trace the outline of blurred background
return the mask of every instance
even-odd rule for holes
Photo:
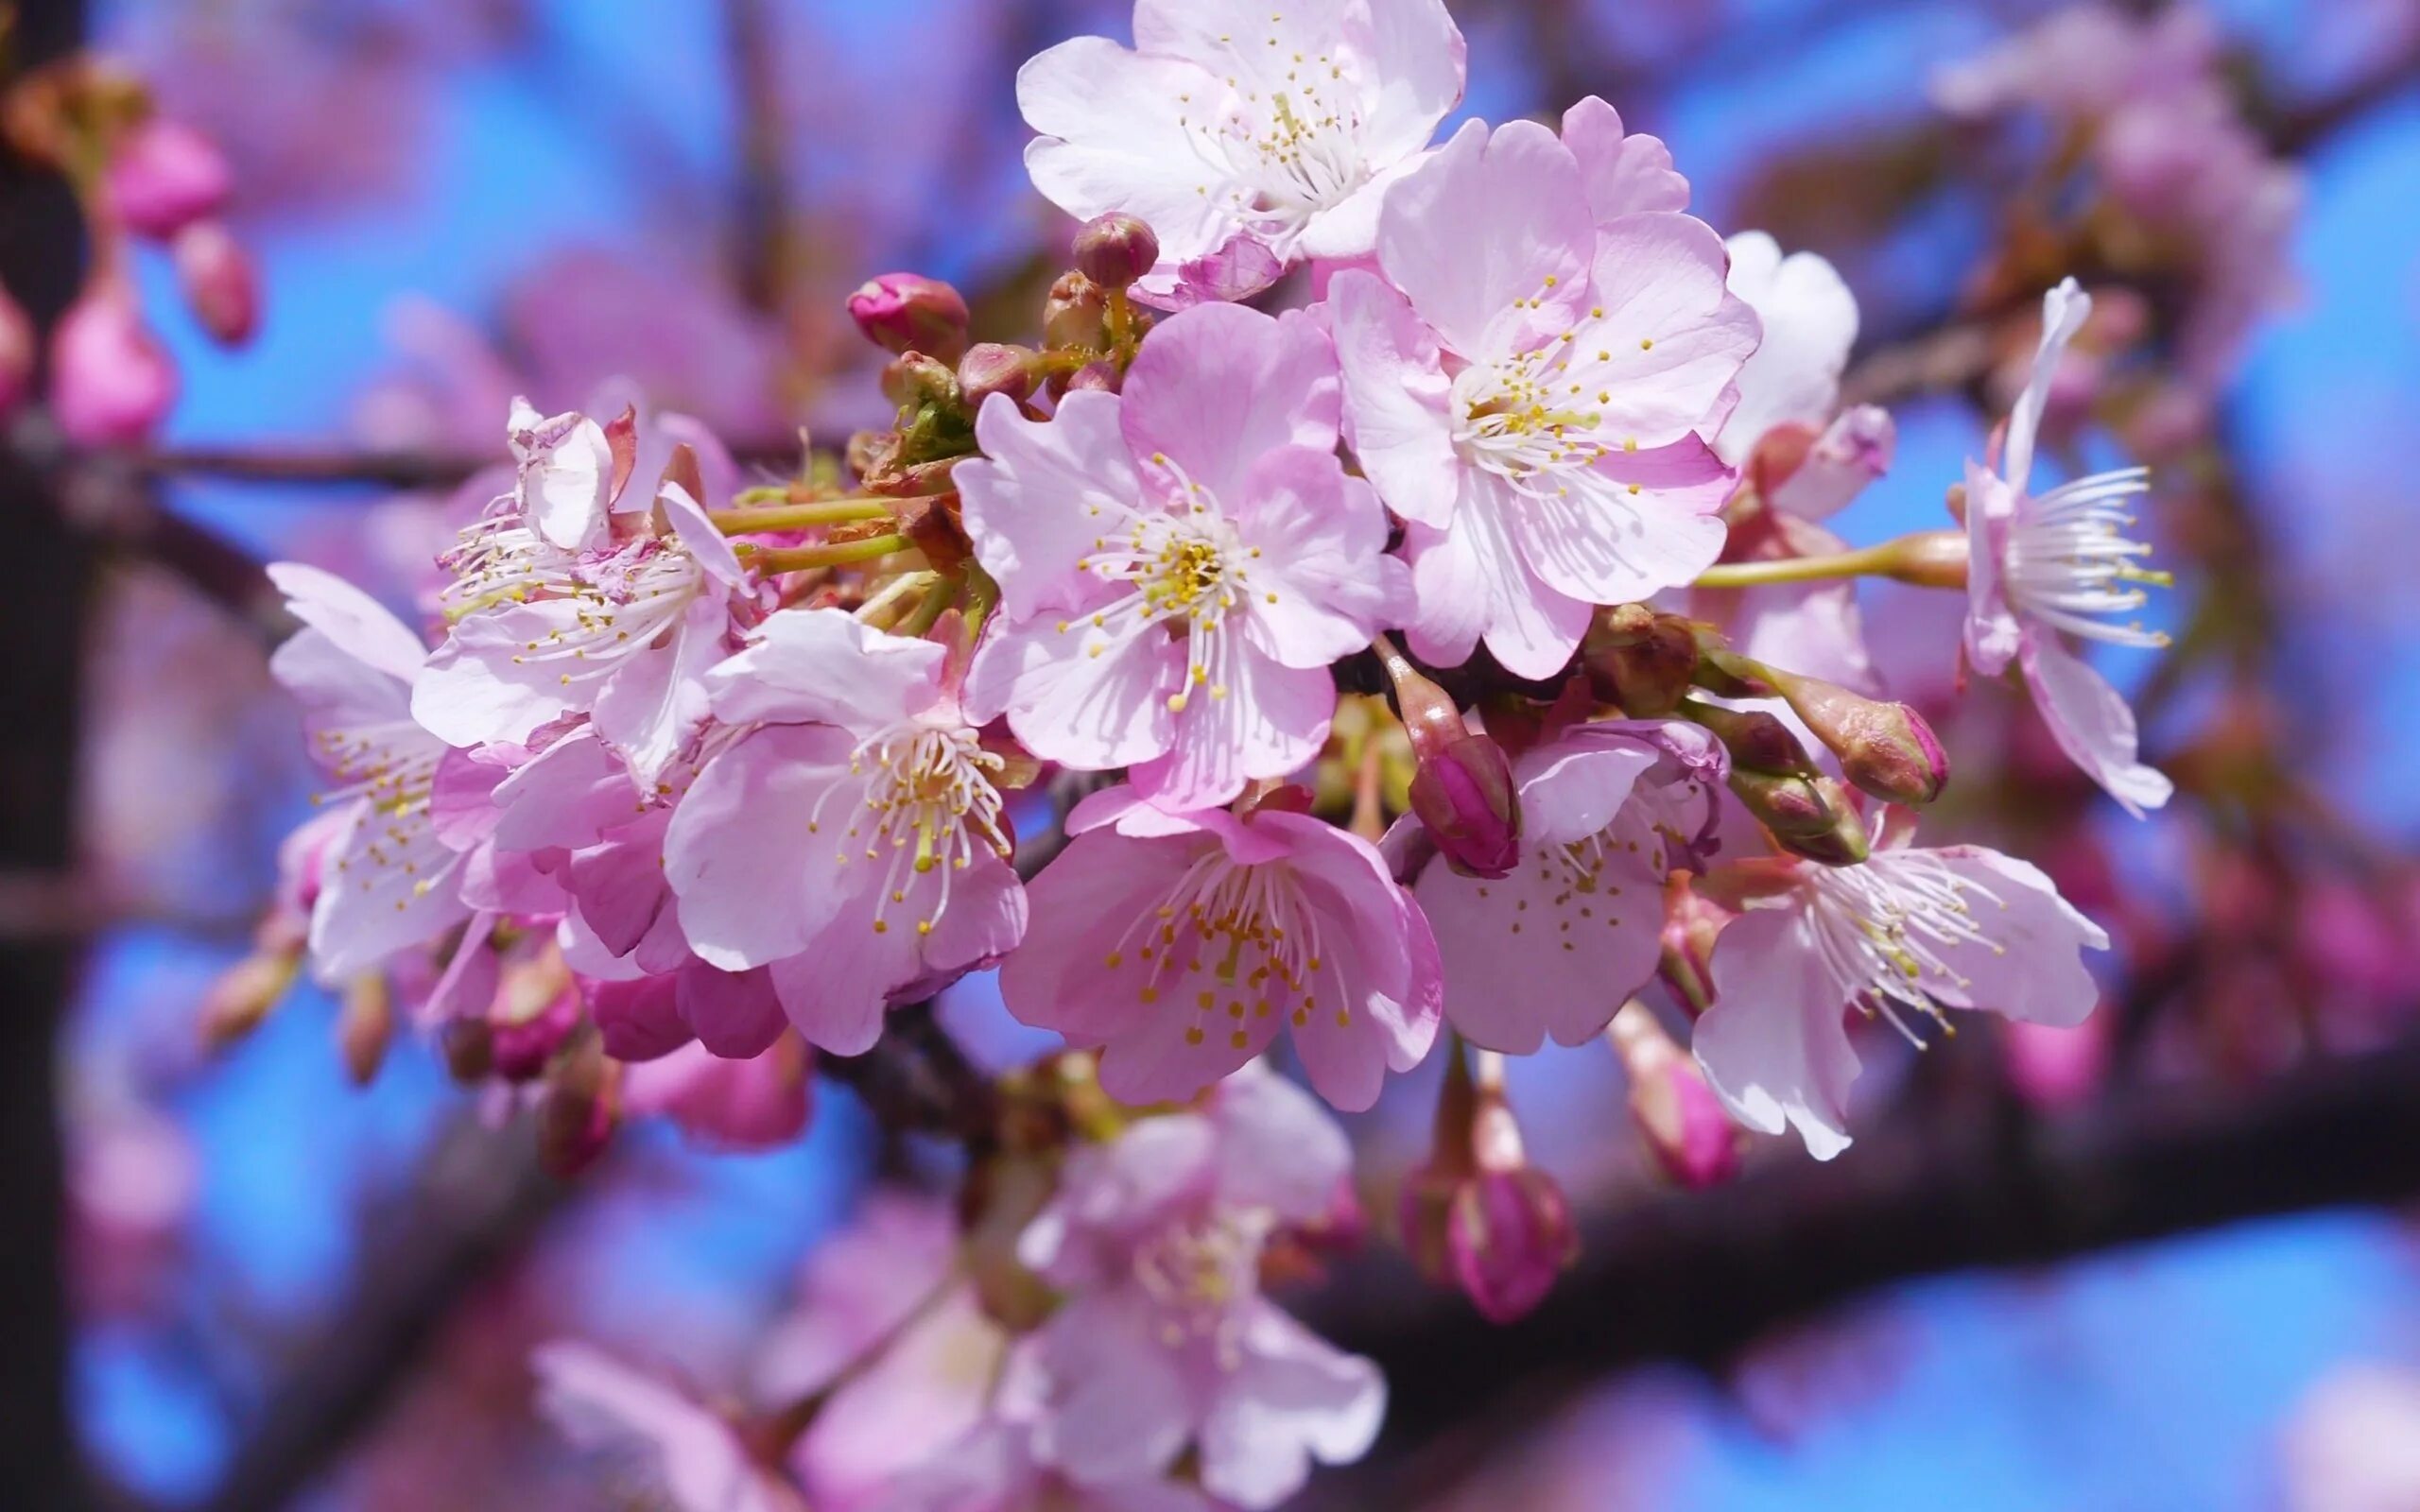
[[[2007,323],[2061,269],[2127,291],[2148,353],[2101,394],[2087,446],[2152,460],[2174,654],[2116,662],[2185,799],[2139,828],[2076,791],[2020,707],[1985,690],[1942,724],[1973,801],[1956,821],[2042,862],[2120,938],[2107,1032],[2048,1045],[1976,1033],[1905,1064],[1868,1063],[1869,1128],[1835,1168],[1774,1147],[1721,1193],[1665,1192],[1634,1142],[1613,1057],[1566,1051],[1514,1069],[1531,1143],[1587,1213],[1587,1253],[1537,1318],[1500,1332],[1412,1282],[1389,1244],[1289,1303],[1390,1371],[1396,1414],[1370,1464],[1315,1484],[1305,1505],[1604,1511],[1620,1508],[2420,1509],[2420,890],[2413,884],[2420,656],[2409,455],[2420,415],[2420,0],[2233,0],[2097,8],[2088,21],[2018,0],[1454,0],[1471,46],[1468,113],[1500,121],[1598,94],[1670,145],[1705,219],[1828,255],[1863,304],[1852,392],[1893,407],[1897,463],[1839,523],[1858,541],[1933,525],[2031,335]],[[201,1050],[196,1007],[248,944],[315,780],[265,657],[280,629],[253,563],[291,556],[340,571],[399,603],[440,540],[448,486],[497,455],[510,395],[560,411],[619,376],[762,456],[887,418],[842,297],[894,266],[959,282],[985,336],[1023,340],[1071,230],[1028,186],[1011,86],[1020,60],[1071,34],[1128,35],[1124,6],[1074,0],[98,0],[24,8],[27,53],[90,41],[130,63],[234,165],[233,226],[261,264],[259,336],[230,353],[182,317],[164,255],[131,268],[183,388],[156,447],[89,456],[15,435],[7,472],[4,936],[6,1417],[41,1509],[68,1447],[115,1506],[579,1509],[628,1504],[531,1413],[527,1351],[562,1333],[621,1344],[736,1390],[812,1250],[878,1180],[936,1181],[934,1153],[885,1138],[846,1090],[823,1084],[806,1137],[776,1154],[720,1155],[641,1125],[585,1180],[559,1186],[510,1157],[425,1049],[405,1044],[356,1091],[334,1049],[335,1005],[305,988],[225,1056]],[[1947,699],[1954,612],[1901,589],[1866,604],[1876,653],[1902,697]],[[2224,112],[2121,124],[2086,76],[2124,51],[2193,75]],[[1415,1077],[1359,1126],[1371,1211],[1423,1146],[1428,1082]],[[0,252],[29,304],[61,286],[46,211],[14,180]],[[1028,1049],[980,979],[954,990],[945,1019],[1001,1064]]]

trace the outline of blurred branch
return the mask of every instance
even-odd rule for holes
[[[1322,1295],[1313,1321],[1340,1344],[1373,1355],[1391,1381],[1388,1446],[1362,1469],[1335,1476],[1310,1505],[1409,1506],[1475,1469],[1515,1420],[1533,1426],[1541,1409],[1622,1366],[1661,1358],[1715,1366],[1772,1327],[1888,1283],[1969,1267],[2030,1265],[2249,1219],[2340,1205],[2401,1203],[2420,1194],[2420,1036],[2371,1054],[2315,1062],[2266,1083],[2140,1087],[2076,1117],[2034,1122],[1979,1106],[1963,1121],[1907,1120],[1828,1165],[1787,1156],[1720,1192],[1658,1194],[1595,1219],[1582,1261],[1538,1313],[1512,1328],[1488,1325],[1456,1297],[1377,1283],[1362,1274]]]
[[[781,59],[772,14],[765,0],[724,0],[725,40],[739,133],[736,154],[737,210],[734,229],[737,286],[750,306],[765,313],[780,309],[794,264],[786,125],[781,94]]]
[[[519,1252],[576,1189],[545,1176],[526,1125],[494,1132],[467,1114],[441,1136],[413,1189],[363,1240],[364,1262],[348,1295],[330,1312],[325,1330],[293,1351],[291,1369],[267,1395],[266,1415],[244,1432],[229,1469],[199,1512],[278,1512],[308,1488],[407,1386],[462,1299]]]

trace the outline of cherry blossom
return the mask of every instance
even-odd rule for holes
[[[1385,1387],[1371,1362],[1337,1351],[1260,1295],[1257,1277],[1263,1248],[1283,1226],[1315,1223],[1329,1211],[1350,1167],[1345,1136],[1315,1101],[1260,1066],[1239,1067],[1202,1110],[1141,1120],[1109,1143],[1073,1152],[1056,1199],[1029,1226],[1019,1247],[1025,1261],[1070,1295],[1034,1342],[1043,1400],[1032,1443],[1036,1455],[1084,1486],[1142,1483],[1164,1473],[1189,1444],[1198,1452],[1201,1484],[1212,1496],[1242,1509],[1272,1508],[1301,1486],[1313,1460],[1336,1465],[1358,1458],[1376,1436]]]
[[[1049,422],[1028,420],[1005,395],[985,403],[977,431],[987,456],[956,470],[977,557],[1001,586],[1001,623],[987,635],[969,677],[967,705],[977,720],[999,715],[1035,755],[1085,770],[1132,766],[1136,788],[1173,810],[1232,800],[1251,779],[1287,777],[1312,759],[1326,737],[1336,697],[1327,666],[1365,646],[1404,592],[1402,567],[1383,555],[1388,524],[1367,484],[1346,475],[1335,455],[1339,408],[1335,358],[1326,337],[1303,315],[1274,318],[1241,307],[1210,304],[1171,318],[1144,343],[1120,395],[1071,392]]]
[[[1978,673],[1997,677],[2014,661],[2059,747],[2132,814],[2163,806],[2174,791],[2169,779],[2139,761],[2136,723],[2122,696],[2066,644],[2066,635],[2123,646],[2155,648],[2167,644],[2166,635],[2110,616],[2128,614],[2148,602],[2142,585],[2167,579],[2135,564],[2152,549],[2129,538],[2131,503],[2150,490],[2147,469],[2133,468],[2079,478],[2037,495],[2031,489],[2038,433],[2063,353],[2090,315],[2091,299],[2069,278],[2046,295],[2043,337],[2030,382],[2009,417],[1999,472],[1968,463],[1965,515],[1969,537],[1969,608],[1964,635],[1964,652]]]
[[[315,755],[339,785],[321,799],[343,805],[318,856],[309,933],[311,957],[320,978],[333,984],[372,970],[405,949],[431,940],[470,912],[459,892],[460,856],[438,835],[430,812],[434,782],[447,746],[413,721],[409,705],[425,652],[421,639],[368,596],[334,576],[299,563],[279,563],[268,572],[305,627],[278,649],[271,670],[304,707]]]
[[[1670,212],[1633,212],[1595,224],[1581,163],[1570,147],[1532,122],[1489,129],[1474,122],[1388,194],[1379,222],[1378,275],[1347,269],[1330,284],[1327,310],[1343,370],[1345,435],[1386,505],[1407,521],[1417,606],[1411,645],[1426,662],[1453,665],[1482,641],[1507,669],[1530,678],[1553,675],[1576,648],[1592,606],[1636,599],[1685,583],[1719,554],[1731,472],[1703,442],[1757,337],[1754,313],[1725,291],[1722,244],[1703,223]]]
[[[735,1422],[670,1383],[625,1364],[585,1344],[562,1340],[540,1348],[531,1358],[541,1409],[571,1441],[609,1456],[677,1512],[804,1512],[804,1503],[778,1473],[754,1461]]]
[[[663,862],[688,945],[703,962],[733,971],[765,966],[789,1019],[811,1043],[839,1055],[861,1054],[878,1036],[886,1005],[928,992],[1013,949],[1027,928],[1024,893],[1006,859],[1011,848],[996,782],[1004,764],[963,717],[942,645],[873,630],[838,610],[790,610],[768,618],[746,647],[706,678],[717,717],[755,727],[713,756],[674,810],[664,837]]]
[[[1445,1016],[1465,1038],[1485,1048],[1513,1054],[1533,1054],[1549,1035],[1562,1045],[1582,1045],[1601,1032],[1626,999],[1649,983],[1660,960],[1666,877],[1674,868],[1691,866],[1711,832],[1724,765],[1721,749],[1704,730],[1689,724],[1617,722],[1582,725],[1521,755],[1513,764],[1524,821],[1521,855],[1510,877],[1485,881],[1433,864],[1423,871],[1413,890],[1435,933],[1445,975]],[[1502,990],[1502,974],[1510,958],[1524,962],[1525,982],[1518,992]]]
[[[1287,1026],[1313,1086],[1336,1107],[1355,1111],[1374,1103],[1387,1071],[1407,1071],[1426,1054],[1439,1024],[1442,974],[1428,924],[1371,845],[1310,816],[1264,804],[1240,816],[1214,809],[1178,816],[1158,810],[1129,787],[1089,798],[1065,821],[1073,842],[1031,885],[1036,928],[1001,973],[1008,1009],[1026,1023],[1057,1030],[1078,1044],[1104,1046],[1100,1082],[1113,1096],[1136,1104],[1188,1097],[1252,1060]]]
[[[1019,110],[1041,137],[1028,147],[1026,163],[1040,193],[1079,220],[1121,211],[1144,219],[1161,242],[1161,266],[1136,291],[1151,302],[1180,304],[1210,268],[1226,275],[1240,262],[1265,262],[1264,281],[1298,258],[1361,259],[1374,249],[1379,201],[1389,185],[1421,159],[1439,125],[1462,97],[1464,43],[1441,0],[1311,0],[1273,6],[1232,0],[1136,0],[1133,51],[1098,37],[1075,38],[1030,60],[1017,77]]]
[[[1905,1015],[1940,1020],[1944,1008],[1988,1010],[2023,1022],[2067,1026],[2083,1022],[2098,1003],[2099,991],[2082,952],[2108,948],[2108,935],[2067,904],[2043,872],[2026,863],[1974,845],[1921,850],[1890,843],[1906,837],[1888,832],[1867,861],[1844,868],[1793,863],[1780,892],[1758,900],[1719,936],[1712,966],[1716,1003],[1697,1023],[1693,1048],[1707,1078],[1732,1116],[1752,1129],[1773,1134],[1794,1126],[1817,1160],[1829,1160],[1848,1145],[1848,1092],[1859,1068],[1843,1019],[1852,1006],[1881,1017],[1913,1037]]]

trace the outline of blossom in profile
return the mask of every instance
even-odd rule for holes
[[[950,656],[939,643],[875,631],[838,609],[778,611],[706,679],[717,718],[749,729],[709,760],[670,816],[661,855],[688,946],[707,964],[735,972],[764,966],[791,1022],[810,1043],[839,1055],[860,1054],[875,1041],[888,1004],[922,995],[1010,952],[1026,932],[1025,893],[1007,859],[1011,848],[997,783],[1005,758],[987,748],[961,712]]]
[[[1910,1017],[1941,1021],[1944,1008],[1992,1011],[2017,1022],[2065,1027],[2084,1022],[2100,995],[2082,953],[2108,948],[2108,935],[2067,903],[2039,868],[1979,846],[1915,849],[1888,826],[1867,860],[1840,868],[1794,861],[1719,936],[1712,963],[1715,1003],[1696,1024],[1693,1048],[1706,1077],[1734,1119],[1769,1135],[1794,1126],[1817,1160],[1828,1160],[1847,1146],[1848,1095],[1859,1065],[1844,1022],[1851,1007],[1886,1019],[1912,1039]]]
[[[309,947],[316,972],[332,985],[367,972],[409,947],[427,942],[465,918],[470,908],[460,896],[460,855],[442,841],[432,816],[432,793],[446,745],[412,720],[410,701],[425,653],[422,640],[368,595],[330,574],[299,563],[278,563],[268,572],[304,627],[278,649],[270,669],[304,708],[313,753],[337,785],[320,799],[342,816],[323,821],[311,868],[317,884],[310,906]]]
[[[672,1512],[805,1512],[805,1503],[780,1473],[754,1459],[735,1422],[679,1385],[574,1340],[544,1345],[531,1355],[539,1408],[572,1443],[604,1457]]]
[[[1483,1048],[1512,1054],[1534,1054],[1548,1037],[1564,1045],[1582,1045],[1601,1032],[1627,999],[1646,986],[1660,964],[1666,879],[1672,869],[1694,867],[1716,821],[1724,765],[1721,748],[1703,729],[1681,722],[1585,723],[1522,754],[1513,765],[1525,826],[1518,861],[1507,878],[1478,879],[1435,864],[1424,869],[1413,889],[1436,936],[1444,971],[1446,1018],[1465,1038]],[[1521,990],[1503,990],[1503,973],[1510,959],[1524,963]]]
[[[1057,1195],[1027,1230],[1019,1246],[1023,1260],[1069,1296],[1035,1339],[1035,1454],[1081,1486],[1103,1487],[1147,1483],[1165,1475],[1190,1444],[1198,1451],[1201,1486],[1218,1501],[1253,1511],[1275,1506],[1301,1487],[1312,1463],[1346,1464],[1368,1451],[1379,1426],[1386,1388],[1374,1364],[1330,1347],[1260,1294],[1259,1264],[1268,1242],[1285,1228],[1316,1224],[1329,1214],[1350,1170],[1350,1143],[1319,1103],[1262,1066],[1240,1067],[1201,1109],[1138,1121],[1108,1143],[1083,1146],[1071,1154]]]
[[[1322,820],[1264,802],[1243,816],[1214,809],[1178,816],[1155,808],[1130,787],[1088,798],[1065,821],[1073,841],[1029,887],[1036,928],[1001,971],[1005,1005],[1023,1022],[1059,1031],[1079,1046],[1103,1046],[1100,1083],[1115,1098],[1137,1105],[1189,1097],[1244,1066],[1287,1030],[1313,1087],[1338,1108],[1358,1111],[1375,1102],[1386,1074],[1416,1066],[1433,1042],[1440,1018],[1441,972],[1429,925],[1372,845]]]
[[[1201,808],[1233,800],[1252,779],[1288,777],[1319,754],[1336,704],[1330,664],[1365,647],[1404,594],[1403,568],[1384,555],[1389,524],[1368,484],[1346,475],[1336,456],[1339,404],[1335,357],[1326,336],[1304,315],[1275,318],[1240,306],[1206,305],[1171,318],[1146,340],[1119,394],[1070,393],[1048,422],[1027,419],[1004,394],[986,402],[977,428],[986,455],[956,469],[968,537],[1001,593],[999,623],[988,632],[968,678],[967,705],[978,721],[1004,714],[1019,741],[1039,757],[1087,771],[1132,767],[1135,787],[1170,810]]]
[[[1997,472],[1969,462],[1966,472],[1969,608],[1964,631],[1964,654],[1979,674],[1996,677],[2014,662],[2052,736],[2066,755],[2134,815],[2163,806],[2174,791],[2168,777],[2139,761],[2136,722],[2123,696],[2067,644],[2066,637],[2144,649],[2166,646],[2166,635],[2123,619],[2147,603],[2146,585],[2166,585],[2167,576],[2138,565],[2152,548],[2130,538],[2133,503],[2150,490],[2148,471],[2139,467],[2085,476],[2036,494],[2032,490],[2037,438],[2061,359],[2091,313],[2091,299],[2069,278],[2045,296],[2043,336],[2030,382],[2010,415]]]
[[[1216,0],[1136,0],[1132,50],[1101,37],[1074,38],[1029,60],[1017,76],[1019,110],[1040,136],[1027,150],[1027,166],[1039,192],[1080,221],[1118,211],[1144,220],[1159,240],[1160,266],[1135,287],[1149,302],[1186,304],[1204,282],[1228,298],[1256,291],[1231,281],[1236,266],[1254,266],[1261,285],[1298,259],[1353,260],[1369,256],[1374,245],[1380,200],[1389,186],[1424,157],[1438,126],[1462,97],[1465,44],[1441,0],[1317,0],[1298,6]]]
[[[1690,581],[1722,548],[1720,508],[1734,475],[1700,437],[1716,425],[1758,334],[1754,314],[1726,291],[1723,244],[1706,225],[1681,214],[1639,211],[1595,222],[1580,159],[1547,128],[1519,121],[1493,131],[1474,122],[1389,193],[1380,215],[1377,258],[1384,276],[1350,268],[1332,280],[1326,310],[1343,371],[1345,437],[1386,505],[1406,520],[1416,605],[1410,627],[1412,650],[1435,666],[1461,663],[1481,641],[1508,670],[1532,679],[1554,675],[1576,649],[1594,606],[1640,599]]]

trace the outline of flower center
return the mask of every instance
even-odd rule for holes
[[[1602,374],[1587,370],[1611,361],[1611,352],[1585,351],[1578,334],[1566,334],[1527,350],[1469,366],[1454,377],[1451,398],[1457,449],[1466,462],[1499,475],[1522,494],[1541,498],[1564,498],[1578,486],[1587,492],[1617,485],[1590,472],[1611,452],[1638,450],[1634,439],[1616,440],[1605,434],[1602,406],[1613,400]]]
[[[1805,876],[1814,898],[1815,937],[1822,959],[1836,979],[1850,986],[1852,1002],[1870,1013],[1878,1013],[1914,1043],[1924,1042],[1894,1011],[1901,1006],[1929,1018],[1949,1034],[1955,1031],[1921,985],[1927,975],[1964,988],[1971,983],[1941,955],[1942,949],[1980,943],[2000,952],[1979,929],[1967,898],[1970,893],[1996,902],[1989,890],[1922,851],[1892,855],[1885,867],[1868,863],[1841,868],[1808,867]]]
[[[908,902],[911,888],[921,892],[918,935],[929,935],[947,909],[953,876],[967,869],[983,848],[1005,860],[1012,850],[1002,821],[1003,802],[991,776],[1004,767],[1003,758],[983,748],[971,730],[906,725],[871,736],[852,750],[850,773],[868,778],[861,806],[852,812],[838,854],[842,865],[857,858],[886,866],[873,923],[875,933],[889,932],[888,908]],[[810,815],[809,833],[821,833],[825,805],[841,787],[835,785]],[[934,881],[929,889],[916,885],[926,877]]]
[[[2139,521],[2130,511],[2130,501],[2149,490],[2148,469],[2135,468],[2077,479],[2037,498],[2022,499],[2009,528],[2005,548],[2005,592],[2019,611],[2083,638],[2145,648],[2166,647],[2169,637],[2135,623],[2115,624],[2107,616],[2133,613],[2149,601],[2143,586],[2171,587],[2171,575],[2138,565],[2153,549],[2128,537]]]
[[[1350,197],[1369,180],[1371,169],[1359,142],[1360,113],[1343,72],[1326,53],[1313,56],[1291,50],[1274,34],[1249,47],[1225,38],[1224,80],[1235,93],[1223,117],[1197,119],[1192,95],[1180,95],[1180,122],[1211,178],[1198,189],[1203,196],[1218,195],[1227,218],[1238,229],[1263,239],[1284,257],[1313,217]]]
[[[1205,1045],[1214,1022],[1223,1015],[1231,1049],[1247,1049],[1251,1040],[1246,1022],[1268,1019],[1290,1000],[1290,1022],[1302,1028],[1320,1005],[1314,981],[1322,971],[1336,971],[1322,950],[1320,921],[1284,862],[1238,866],[1215,843],[1184,873],[1155,907],[1138,915],[1102,963],[1112,971],[1124,968],[1130,949],[1144,968],[1137,1001],[1150,1006],[1170,991],[1187,993],[1194,1021],[1184,1033],[1188,1045]],[[1351,1022],[1347,994],[1338,993],[1338,1026]]]
[[[360,800],[367,804],[357,825],[365,838],[357,851],[336,862],[337,870],[350,872],[354,859],[365,860],[372,870],[397,869],[414,879],[413,896],[429,891],[449,854],[436,840],[430,817],[433,784],[442,747],[416,725],[402,723],[351,730],[320,730],[312,737],[337,785],[313,798],[315,806]],[[374,878],[356,875],[352,877],[365,890],[374,885]]]
[[[677,625],[707,581],[697,559],[676,547],[650,541],[631,544],[603,561],[584,579],[566,579],[542,595],[544,601],[571,605],[571,618],[525,644],[512,658],[513,663],[565,662],[560,680],[565,686],[603,678],[616,669],[623,655],[643,650]]]
[[[1257,1294],[1259,1264],[1269,1230],[1268,1214],[1258,1211],[1213,1210],[1167,1226],[1138,1246],[1133,1261],[1135,1278],[1145,1293],[1165,1310],[1161,1331],[1163,1343],[1173,1349],[1198,1339],[1217,1340],[1223,1355],[1234,1348],[1231,1333],[1236,1307]]]
[[[1245,544],[1213,495],[1163,455],[1152,460],[1177,476],[1179,489],[1167,512],[1136,511],[1124,537],[1096,537],[1090,551],[1075,567],[1128,591],[1082,621],[1104,635],[1088,652],[1099,656],[1111,641],[1122,640],[1151,625],[1162,625],[1187,643],[1186,689],[1167,696],[1167,708],[1180,713],[1188,706],[1191,688],[1205,686],[1214,701],[1228,697],[1229,618],[1250,603],[1249,565],[1261,552]],[[1063,620],[1057,627],[1064,634],[1074,624]]]

